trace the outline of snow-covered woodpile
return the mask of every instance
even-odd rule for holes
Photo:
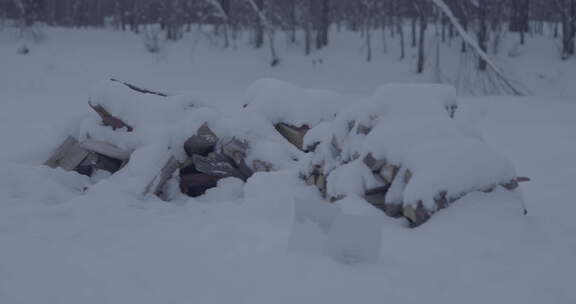
[[[155,168],[145,171],[139,181],[144,195],[153,194],[164,200],[171,200],[179,192],[193,197],[203,195],[207,189],[215,187],[220,179],[232,177],[245,181],[255,172],[291,168],[300,159],[301,151],[287,141],[276,130],[274,124],[251,109],[245,109],[232,113],[224,113],[206,105],[193,95],[169,95],[152,91],[115,80],[107,80],[94,85],[88,102],[92,112],[82,123],[77,134],[68,137],[47,161],[45,165],[76,171],[84,175],[92,176],[103,170],[113,174],[127,165],[140,169],[144,167]],[[129,156],[138,155],[135,159]]]
[[[405,217],[414,227],[423,223],[434,213],[473,191],[490,191],[500,186],[513,191],[519,184],[512,163],[487,145],[479,133],[459,120],[456,113],[457,103],[454,87],[442,85],[423,85],[389,84],[378,88],[372,97],[360,101],[350,100],[332,91],[301,88],[275,79],[263,79],[254,83],[247,91],[243,108],[230,111],[222,111],[205,104],[198,98],[190,94],[172,95],[147,90],[116,80],[101,81],[94,86],[89,99],[89,105],[93,111],[82,122],[76,134],[71,134],[51,156],[46,165],[75,171],[92,177],[103,171],[118,177],[114,182],[130,184],[141,195],[154,195],[164,200],[172,200],[178,193],[194,197],[202,195],[225,177],[247,181],[256,171],[288,170],[297,171],[308,184],[316,186],[327,200],[334,201],[349,196],[359,196],[392,217]]]
[[[392,217],[404,217],[415,227],[428,220],[433,213],[448,206],[466,194],[475,191],[490,191],[499,186],[513,191],[518,185],[516,173],[511,162],[488,146],[477,132],[456,119],[457,102],[454,88],[442,85],[421,85],[389,84],[379,88],[371,98],[347,108],[339,113],[334,120],[311,130],[305,138],[305,145],[315,148],[302,172],[308,183],[317,187],[327,199],[334,201],[349,195],[358,195]]]

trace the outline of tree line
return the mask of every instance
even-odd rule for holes
[[[455,28],[456,24],[438,6],[436,0],[0,0],[0,18],[24,29],[40,25],[71,27],[113,27],[119,30],[148,35],[152,42],[162,39],[179,40],[185,33],[206,25],[211,25],[212,35],[221,41],[223,47],[228,48],[241,32],[250,32],[250,43],[255,48],[269,47],[271,55],[271,66],[279,63],[274,44],[274,36],[284,32],[291,43],[300,45],[306,55],[330,45],[332,35],[343,29],[359,33],[363,38],[366,61],[372,60],[372,47],[377,32],[387,33],[400,43],[400,59],[404,58],[407,47],[417,47],[417,72],[421,73],[424,69],[426,32],[433,26],[442,42],[450,41],[461,36]],[[481,50],[488,52],[497,47],[504,32],[517,34],[519,43],[523,44],[533,35],[543,35],[546,31],[559,41],[561,58],[565,60],[575,55],[576,19],[576,0],[444,0],[459,26],[473,37]],[[487,61],[480,57],[477,66],[478,70],[486,70]],[[470,45],[463,40],[460,48],[461,52],[467,52]],[[155,31],[150,34],[150,25],[158,26]],[[155,51],[153,43],[148,50]]]

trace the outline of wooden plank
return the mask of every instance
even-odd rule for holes
[[[307,126],[297,127],[287,124],[283,123],[279,123],[275,125],[275,129],[288,141],[299,149],[304,150],[303,144],[305,135],[310,128]]]
[[[170,157],[164,165],[161,170],[159,174],[153,182],[155,185],[153,193],[161,199],[167,201],[170,199],[169,194],[166,190],[166,184],[180,165],[174,156],[170,156]]]
[[[66,155],[67,151],[71,149],[72,147],[78,143],[78,141],[74,138],[70,136],[68,136],[58,148],[53,152],[51,156],[51,157],[43,164],[52,168],[56,168],[59,166],[60,162]]]
[[[89,153],[86,149],[82,148],[78,141],[72,137],[70,135],[56,150],[52,155],[44,164],[52,168],[60,167],[65,170],[70,171],[74,170],[87,157]]]

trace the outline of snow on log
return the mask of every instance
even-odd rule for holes
[[[166,94],[155,92],[137,87],[117,80],[105,80],[97,83],[92,87],[89,99],[89,104],[98,114],[101,118],[104,125],[110,126],[114,129],[125,128],[130,132],[136,127],[157,124],[164,124],[184,119],[187,110],[191,108],[199,102],[194,96],[182,95],[167,96]]]
[[[346,101],[342,96],[334,92],[326,90],[302,88],[292,84],[276,79],[267,78],[255,81],[246,91],[245,102],[245,108],[258,114],[269,120],[284,137],[300,149],[304,150],[303,141],[303,136],[310,127],[313,127],[324,121],[332,120],[334,116],[340,109],[344,107]]]
[[[321,131],[311,130],[318,144],[301,174],[307,178],[309,184],[314,184],[317,176],[326,176],[326,189],[319,188],[329,200],[337,200],[349,196],[362,196],[368,201],[391,216],[406,218],[414,227],[424,223],[434,213],[448,206],[466,194],[475,191],[490,191],[499,185],[511,191],[517,187],[516,172],[509,160],[488,146],[477,131],[455,119],[456,99],[455,89],[445,85],[388,84],[379,88],[371,98],[339,113],[329,126],[320,125]],[[358,132],[359,125],[366,132]]]
[[[54,168],[59,167],[67,171],[75,171],[81,174],[91,176],[99,170],[107,171],[111,173],[117,172],[130,158],[131,152],[123,150],[109,143],[92,140],[88,140],[80,142],[69,135],[64,141],[52,154],[49,159],[45,162],[45,165]]]

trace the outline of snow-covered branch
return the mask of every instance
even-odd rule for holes
[[[487,54],[467,32],[461,25],[450,9],[443,0],[431,0],[448,18],[460,35],[465,42],[467,44],[472,47],[472,48],[477,55],[485,61],[488,65],[505,84],[512,90],[514,94],[519,95],[524,95],[523,93],[510,83],[508,79],[500,69]]]

